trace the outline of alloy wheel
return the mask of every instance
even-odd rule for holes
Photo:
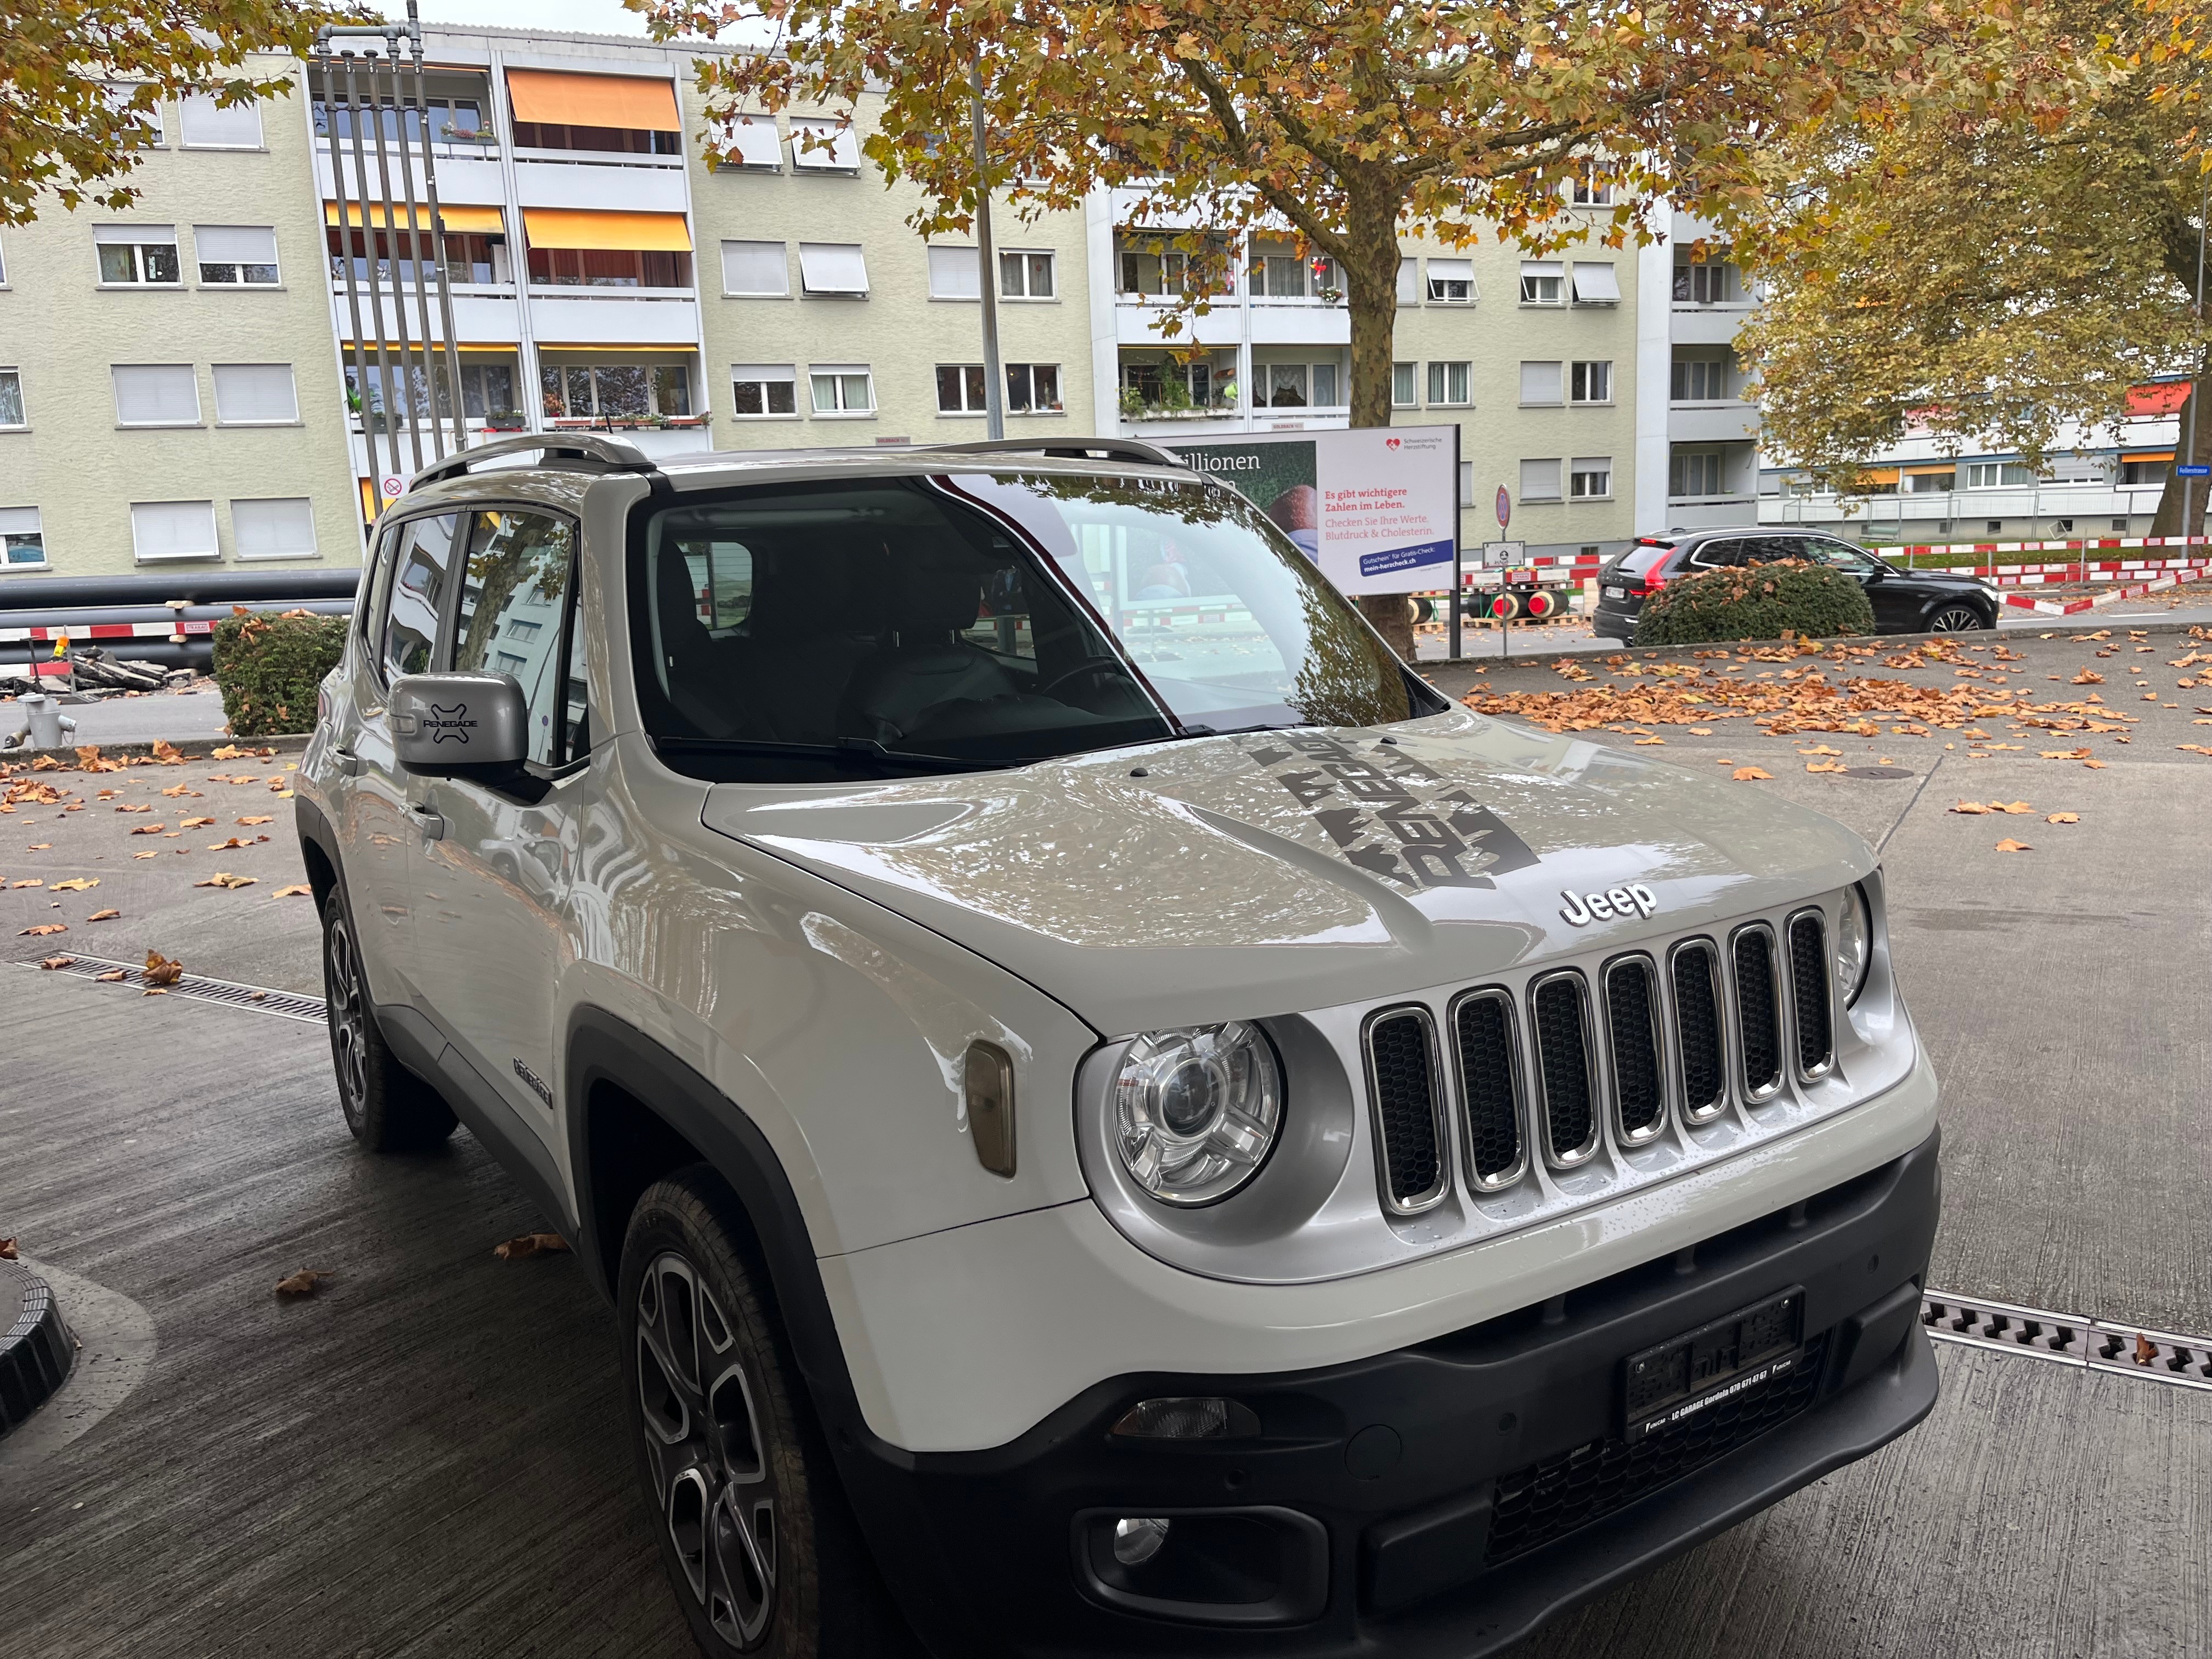
[[[341,915],[333,919],[326,931],[325,957],[326,1002],[335,1069],[342,1108],[349,1127],[359,1133],[367,1091],[368,1008],[356,953],[346,919]]]
[[[777,1560],[777,1517],[752,1385],[738,1354],[735,1330],[691,1261],[678,1251],[665,1251],[651,1262],[640,1284],[636,1303],[638,1376],[647,1459],[659,1504],[688,1588],[720,1638],[742,1651],[759,1645],[773,1615]]]
[[[1929,631],[1936,633],[1981,630],[1986,626],[1979,612],[1968,606],[1954,605],[1939,610],[1930,619],[1928,625]]]

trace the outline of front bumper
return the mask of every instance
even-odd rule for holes
[[[1691,1255],[1648,1262],[1533,1307],[1417,1346],[1323,1370],[1277,1375],[1121,1376],[1092,1387],[1011,1444],[983,1451],[915,1454],[846,1436],[839,1461],[876,1554],[918,1632],[939,1656],[1242,1654],[1261,1641],[1275,1659],[1358,1654],[1471,1658],[1508,1644],[1564,1608],[1642,1571],[1906,1431],[1933,1408],[1936,1370],[1917,1315],[1941,1192],[1936,1136],[1909,1152],[1809,1200],[1704,1240]],[[1803,1290],[1806,1365],[1703,1417],[1680,1438],[1623,1444],[1623,1359],[1795,1286]],[[1180,1443],[1114,1438],[1109,1430],[1139,1399],[1223,1395],[1257,1415],[1256,1437]],[[1170,1517],[1170,1545],[1142,1571],[1117,1570],[1100,1530],[1119,1515]]]

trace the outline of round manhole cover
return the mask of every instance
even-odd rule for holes
[[[0,1260],[0,1436],[5,1436],[59,1387],[70,1370],[75,1345],[47,1283],[19,1264]]]
[[[1917,775],[1908,769],[1893,766],[1869,765],[1845,769],[1843,775],[1859,778],[1882,779],[1899,779]]]

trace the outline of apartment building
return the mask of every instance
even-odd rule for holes
[[[289,75],[289,90],[258,104],[223,109],[203,96],[163,105],[136,179],[144,195],[125,212],[88,206],[0,233],[0,574],[116,572],[173,562],[356,561],[361,522],[348,461],[319,242],[313,220],[309,137],[300,66],[280,58],[255,63],[252,73]]]
[[[167,562],[356,560],[362,526],[454,434],[611,428],[649,453],[949,441],[984,435],[981,283],[996,281],[1008,434],[1173,437],[1349,423],[1349,317],[1328,264],[1262,230],[1222,248],[1211,277],[1225,289],[1188,339],[1169,341],[1157,326],[1193,273],[1131,192],[1098,191],[1082,211],[1024,219],[1002,202],[988,273],[972,236],[921,236],[912,185],[887,185],[860,154],[872,109],[753,112],[720,135],[731,159],[708,167],[690,48],[602,37],[427,25],[421,112],[360,60],[289,64],[287,93],[246,111],[173,106],[131,214],[54,214],[0,239],[0,527],[9,570],[123,571]],[[1649,407],[1668,379],[1650,358],[1653,255],[1583,243],[1545,260],[1492,242],[1456,249],[1407,239],[1392,373],[1395,420],[1460,428],[1463,543],[1513,538],[1545,554],[1613,547],[1646,525]],[[428,236],[434,170],[443,268]]]

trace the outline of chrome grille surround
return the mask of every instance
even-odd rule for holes
[[[1762,920],[1737,927],[1730,933],[1727,960],[1729,1010],[1736,1038],[1729,1051],[1737,1068],[1736,1082],[1747,1103],[1760,1105],[1781,1095],[1790,1073],[1783,1048],[1788,1036],[1778,948],[1773,927]]]
[[[1622,1145],[1634,1147],[1658,1139],[1667,1129],[1671,1098],[1662,1012],[1663,1000],[1656,967],[1650,956],[1638,950],[1616,957],[1606,963],[1601,975],[1607,1052],[1612,1081],[1609,1097],[1613,1114],[1613,1127]]]
[[[1588,1162],[1596,1153],[1601,1142],[1602,1097],[1588,985],[1580,971],[1570,969],[1547,973],[1531,982],[1528,995],[1538,1084],[1539,1118],[1547,1163],[1555,1170],[1569,1170]],[[1560,1143],[1578,1126],[1584,1130],[1580,1138],[1565,1146]]]
[[[1668,949],[1666,1000],[1673,1013],[1674,1053],[1682,1120],[1692,1126],[1710,1122],[1726,1111],[1729,1101],[1727,1053],[1729,1039],[1718,947],[1710,938],[1693,936],[1676,942]]]
[[[1524,1129],[1528,1097],[1518,1012],[1511,992],[1501,987],[1484,987],[1464,992],[1452,1000],[1449,1014],[1454,1083],[1463,1129],[1462,1170],[1468,1186],[1476,1193],[1500,1192],[1519,1182],[1528,1167],[1528,1138]],[[1501,1135],[1510,1136],[1513,1150],[1510,1160],[1486,1173],[1485,1147]],[[1478,1056],[1468,1052],[1491,1035],[1474,1028],[1494,1011],[1498,1027],[1496,1054]]]
[[[1826,918],[1818,908],[1805,908],[1791,914],[1784,928],[1790,967],[1791,1018],[1788,1029],[1798,1079],[1811,1082],[1826,1075],[1833,1067],[1835,1025],[1834,972],[1830,956]],[[1808,1047],[1816,1051],[1817,1057],[1808,1061],[1805,1056]],[[1803,935],[1810,932],[1809,957]]]
[[[1378,1197],[1386,1212],[1399,1217],[1416,1216],[1442,1202],[1452,1188],[1452,1163],[1445,1095],[1445,1073],[1438,1060],[1436,1026],[1430,1009],[1423,1004],[1402,1004],[1375,1011],[1364,1021],[1362,1041],[1370,1121],[1376,1144],[1376,1170]],[[1426,1102],[1401,1097],[1408,1079],[1395,1076],[1406,1061],[1403,1054],[1383,1054],[1377,1033],[1403,1023],[1417,1029],[1419,1046],[1415,1057],[1422,1068]],[[1433,1178],[1423,1184],[1410,1179],[1425,1165],[1432,1168]],[[1403,1042],[1395,1035],[1384,1040],[1395,1050]]]

